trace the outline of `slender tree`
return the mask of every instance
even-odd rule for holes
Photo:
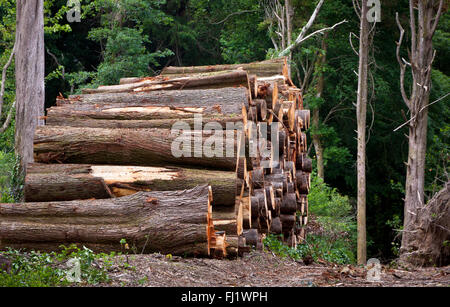
[[[312,126],[316,131],[315,133],[311,133],[312,135],[312,140],[314,147],[316,155],[317,163],[317,173],[318,177],[324,179],[324,150],[321,138],[321,135],[318,131],[320,124],[319,125],[320,117],[320,110],[319,106],[312,109]],[[316,97],[320,99],[323,95],[325,79],[323,70],[326,63],[326,58],[327,46],[326,42],[327,34],[325,34],[322,43],[321,50],[319,53],[317,62],[318,76],[316,87]]]
[[[410,118],[408,122],[409,131],[408,138],[409,145],[405,191],[404,222],[402,241],[400,252],[402,259],[407,260],[409,253],[416,249],[418,243],[413,229],[425,204],[424,198],[425,170],[425,159],[427,143],[427,131],[429,98],[431,87],[431,72],[435,53],[433,49],[432,39],[443,10],[444,0],[409,0],[409,19],[411,47],[408,52],[409,62],[400,56],[400,51],[405,32],[399,20],[398,13],[396,18],[400,32],[400,37],[397,43],[397,57],[400,67],[400,89],[403,100],[409,110]],[[409,97],[406,92],[404,79],[407,66],[411,68],[412,82]]]
[[[366,17],[368,9],[367,0],[361,0],[361,6],[359,44],[359,54],[358,84],[356,113],[357,121],[357,228],[358,232],[357,239],[357,260],[358,264],[365,264],[367,255],[366,248],[366,171],[365,167],[366,161],[366,124],[367,102],[367,94],[368,90],[367,86],[368,68],[369,38],[369,23]]]
[[[15,60],[16,88],[16,119],[15,142],[16,154],[20,156],[22,169],[24,169],[27,163],[33,162],[33,139],[36,126],[44,123],[41,118],[44,114],[44,29],[43,6],[43,0],[18,0],[16,4],[16,37]]]

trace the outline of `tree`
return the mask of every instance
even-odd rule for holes
[[[324,179],[324,150],[321,138],[319,131],[319,115],[320,109],[317,107],[312,109],[312,127],[315,131],[311,133],[312,135],[313,144],[315,149],[317,162],[317,173],[318,177]],[[326,33],[322,41],[322,53],[320,53],[317,61],[318,77],[316,88],[316,97],[321,100],[324,88],[324,68],[326,61],[326,49],[327,51],[326,37]]]
[[[435,56],[432,39],[442,13],[444,1],[432,0],[427,1],[421,0],[417,1],[409,0],[409,13],[410,37],[411,45],[408,54],[409,62],[400,56],[400,51],[405,31],[401,25],[397,12],[396,17],[397,24],[400,31],[400,36],[397,46],[396,56],[400,66],[400,89],[403,100],[409,110],[410,118],[407,123],[409,128],[408,141],[409,146],[405,190],[403,231],[400,253],[401,259],[408,261],[409,254],[417,249],[419,243],[415,235],[414,226],[418,220],[421,210],[425,205],[425,195],[424,191],[425,181],[425,162],[427,143],[428,110],[431,85],[432,64]],[[412,81],[410,94],[409,98],[405,89],[405,75],[407,66],[411,68]],[[416,9],[417,11],[417,23],[416,20]]]
[[[33,143],[34,133],[37,125],[42,125],[43,121],[40,117],[44,115],[44,78],[45,74],[44,55],[44,29],[43,6],[43,0],[28,1],[26,0],[18,0],[16,6],[16,53],[15,62],[16,84],[16,119],[15,146],[16,154],[20,157],[22,170],[28,163],[33,162]]]
[[[368,55],[369,47],[369,23],[366,17],[368,11],[367,0],[361,0],[360,17],[359,53],[358,85],[356,113],[357,121],[357,227],[358,231],[357,246],[357,260],[358,264],[366,264],[366,174],[366,127],[367,97]]]

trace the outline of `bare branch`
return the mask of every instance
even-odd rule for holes
[[[295,41],[294,43],[289,46],[284,50],[281,52],[280,57],[285,56],[290,53],[292,49],[299,45],[303,39],[304,36],[309,29],[312,25],[320,10],[322,5],[323,5],[324,0],[320,0],[313,13],[307,23],[302,29],[299,35]]]
[[[291,52],[293,48],[297,47],[299,45],[303,42],[315,35],[328,31],[332,30],[339,25],[347,22],[347,20],[343,20],[330,27],[324,28],[316,31],[299,40],[297,39],[294,43],[289,46],[279,54],[280,57],[285,56]]]
[[[415,57],[416,53],[416,47],[417,49],[416,40],[416,35],[415,16],[413,4],[414,1],[409,0],[410,17],[410,21],[411,35],[411,51],[412,57]],[[397,17],[398,13],[396,13],[396,15]],[[400,23],[397,21],[398,25]],[[395,18],[398,20],[398,18],[398,17]]]
[[[421,112],[426,108],[432,105],[433,104],[438,102],[450,95],[450,93],[447,93],[447,94],[439,98],[431,103],[424,106],[417,112],[418,113],[406,122],[401,125],[392,131],[395,132],[406,125],[410,122],[414,120],[418,115]]]
[[[433,36],[438,24],[440,17],[442,13],[443,2],[445,1],[441,0],[440,1],[438,11],[437,11],[434,23],[433,23],[430,33],[431,38]]]
[[[400,31],[400,34],[399,41],[395,43],[397,44],[396,53],[397,60],[400,66],[400,88],[402,97],[404,101],[408,108],[410,108],[410,101],[406,94],[404,86],[404,79],[406,67],[406,65],[402,60],[400,56],[400,50],[403,39],[404,34],[404,30],[400,22],[398,17],[398,13],[396,13],[396,19],[398,27]]]
[[[350,32],[349,35],[349,41],[352,48],[354,52],[358,57],[359,55],[359,54],[354,47],[352,41],[352,35],[359,39],[356,34],[355,34],[352,32]]]
[[[256,10],[244,10],[242,11],[234,12],[225,17],[224,19],[218,22],[210,22],[210,24],[215,25],[217,25],[223,23],[231,17],[236,15],[240,15],[246,13],[250,13],[258,11]]]
[[[14,101],[9,111],[6,119],[4,123],[0,129],[0,134],[2,134],[8,127],[12,120],[12,115],[15,108],[16,101]]]
[[[355,9],[355,12],[359,19],[361,18],[360,11],[361,13],[361,8],[359,4],[358,0],[352,0],[354,11]]]
[[[3,101],[5,89],[6,76],[7,70],[11,63],[15,52],[16,45],[14,43],[14,45],[9,58],[7,62],[4,66],[2,72],[1,84],[0,93],[0,116],[1,118],[3,103],[5,101]]]

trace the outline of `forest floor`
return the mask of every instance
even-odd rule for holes
[[[341,266],[325,263],[314,263],[307,265],[301,261],[297,261],[287,258],[281,258],[268,251],[254,251],[237,260],[222,260],[198,258],[167,257],[161,254],[141,255],[130,255],[127,260],[122,254],[120,261],[127,261],[126,269],[122,265],[112,266],[109,270],[111,282],[99,286],[123,286],[194,287],[244,287],[248,286],[261,287],[309,287],[313,286],[326,287],[380,287],[450,287],[450,266],[440,268],[396,269],[382,266],[380,282],[368,282],[366,278],[367,270],[356,266]]]

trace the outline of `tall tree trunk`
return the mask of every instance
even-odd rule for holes
[[[292,4],[291,0],[285,0],[286,20],[286,24],[287,46],[291,45],[292,41],[292,23],[293,13],[294,13]],[[288,60],[289,64],[292,60],[292,50],[288,55]],[[291,77],[291,65],[288,65],[288,75],[290,79]],[[283,50],[285,47],[284,45]]]
[[[359,57],[358,83],[357,102],[357,228],[358,232],[357,245],[357,261],[360,265],[366,263],[366,190],[366,175],[365,168],[366,146],[366,120],[367,98],[368,55],[369,41],[369,24],[366,17],[368,9],[367,4],[367,0],[362,0],[361,5],[360,32]]]
[[[43,4],[43,0],[28,1],[26,0],[18,0],[16,7],[17,20],[16,23],[16,58],[15,62],[16,84],[16,118],[15,145],[16,153],[20,156],[22,169],[25,170],[26,164],[33,161],[33,139],[36,127],[43,124],[43,120],[39,118],[44,115],[44,36]]]
[[[324,162],[323,153],[324,149],[320,138],[320,134],[316,132],[316,133],[312,134],[313,144],[315,149],[317,162],[317,173],[320,178],[324,179]],[[317,92],[315,97],[321,98],[323,93],[324,85],[324,80],[323,67],[326,62],[326,54],[327,46],[325,41],[327,34],[325,34],[322,43],[322,49],[325,53],[323,55],[319,55],[319,59],[318,62],[320,71],[316,88]],[[320,114],[319,113],[319,107],[313,108],[312,121],[312,125],[316,131],[319,127]]]
[[[427,143],[428,103],[431,86],[431,76],[432,64],[434,57],[432,41],[443,7],[444,0],[418,1],[416,6],[411,0],[409,13],[411,38],[410,63],[406,63],[400,56],[400,47],[402,42],[404,31],[397,17],[397,21],[400,31],[400,38],[397,44],[397,57],[401,70],[400,76],[402,97],[410,112],[409,131],[409,146],[405,192],[404,223],[401,248],[400,252],[402,260],[408,261],[409,255],[418,249],[419,242],[416,237],[415,225],[418,221],[425,203],[424,187],[425,183],[425,159]],[[413,80],[411,96],[407,97],[404,87],[404,75],[407,64],[411,66]],[[417,8],[417,27],[415,12]]]

